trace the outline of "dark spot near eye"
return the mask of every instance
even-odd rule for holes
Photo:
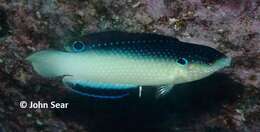
[[[188,64],[188,60],[184,58],[181,58],[177,60],[177,64],[178,63],[182,65],[184,65]]]

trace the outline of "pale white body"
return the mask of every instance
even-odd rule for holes
[[[64,78],[67,80],[74,80],[89,81],[99,83],[124,84],[128,85],[145,86],[150,86],[171,85],[197,80],[207,76],[229,64],[230,60],[226,59],[220,60],[213,65],[192,64],[184,66],[179,64],[174,61],[155,59],[140,58],[107,54],[102,53],[98,54],[94,52],[70,53],[49,50],[36,53],[27,59],[31,61],[34,68],[40,75],[47,77],[55,77],[57,76],[70,75]]]

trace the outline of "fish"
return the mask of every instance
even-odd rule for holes
[[[213,48],[207,46],[179,41],[179,40],[173,37],[161,35],[153,33],[135,33],[119,31],[104,31],[106,32],[91,33],[74,39],[64,44],[62,49],[49,49],[36,52],[26,58],[26,60],[30,62],[34,70],[41,76],[49,78],[62,77],[62,81],[67,88],[76,93],[82,95],[99,98],[107,98],[116,99],[125,97],[129,95],[128,90],[134,89],[139,90],[139,97],[142,97],[142,89],[147,86],[156,88],[156,98],[161,98],[174,88],[175,85],[195,81],[206,77],[226,67],[230,66],[231,62],[231,58]],[[114,94],[99,94],[98,90],[105,91],[110,91]]]

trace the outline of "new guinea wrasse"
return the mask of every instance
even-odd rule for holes
[[[202,79],[223,68],[230,65],[232,59],[212,48],[201,45],[182,42],[177,39],[172,37],[149,33],[131,33],[115,31],[107,31],[109,32],[92,33],[64,45],[64,50],[47,50],[36,52],[27,58],[31,63],[35,71],[42,76],[52,78],[62,76],[63,78],[63,83],[71,90],[76,93],[83,95],[100,98],[110,98],[112,99],[125,97],[129,94],[126,90],[133,89],[139,89],[139,96],[142,97],[142,90],[143,86],[152,86],[157,88],[156,95],[157,97],[161,97],[168,93],[173,87],[174,85]],[[96,90],[107,91],[112,91],[110,92],[104,92],[101,94]]]

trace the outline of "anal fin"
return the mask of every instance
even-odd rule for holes
[[[120,90],[124,90],[138,87],[136,85],[128,84],[119,84],[109,83],[101,82],[97,82],[86,80],[84,80],[72,77],[73,76],[66,76],[68,77],[64,77],[62,81],[63,81],[64,84],[68,84],[67,83],[74,85],[79,85],[83,87],[88,87],[102,89],[109,89]]]
[[[78,79],[71,76],[67,76],[62,79],[63,83],[66,87],[66,88],[75,93],[83,96],[87,96],[96,98],[107,99],[117,99],[125,97],[129,95],[129,90],[136,87],[135,85],[127,84],[118,84],[108,83],[96,82],[85,80]]]

